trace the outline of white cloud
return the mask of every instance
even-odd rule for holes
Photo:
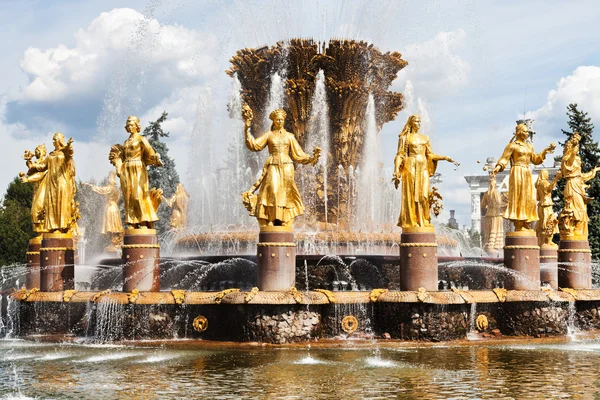
[[[544,105],[536,110],[526,113],[527,118],[534,118],[538,123],[545,124],[560,123],[562,127],[566,127],[566,119],[565,114],[567,107],[570,103],[577,103],[580,110],[586,111],[592,119],[597,121],[600,117],[600,67],[596,66],[578,66],[570,76],[560,78],[556,85],[556,88],[549,91]]]
[[[448,94],[468,85],[471,66],[457,53],[465,47],[467,34],[462,28],[453,31],[437,33],[435,37],[424,42],[408,45],[401,54],[410,64],[398,73],[398,78],[392,85],[396,88],[401,88],[407,80],[411,80],[414,87],[415,95],[430,100],[448,96]]]
[[[53,48],[43,49],[30,47],[26,50],[20,65],[29,78],[29,82],[15,99],[22,102],[47,102],[61,100],[73,95],[89,94],[97,97],[99,90],[119,73],[119,69],[134,69],[139,78],[156,84],[180,86],[208,76],[217,72],[217,64],[214,57],[217,41],[215,35],[202,33],[176,25],[162,25],[155,19],[148,19],[134,9],[120,8],[101,14],[90,23],[87,28],[79,30],[75,35],[75,45],[71,47],[61,44]]]

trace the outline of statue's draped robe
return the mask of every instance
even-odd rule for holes
[[[294,180],[294,168],[293,161],[305,164],[312,162],[312,157],[303,151],[294,135],[282,129],[278,131],[270,131],[255,139],[250,134],[246,134],[246,145],[249,150],[257,152],[268,146],[270,155],[266,161],[261,175],[255,213],[256,218],[271,221],[278,220],[285,224],[304,213],[304,207],[297,187]]]
[[[536,192],[538,203],[538,208],[537,206],[539,220],[536,224],[536,234],[540,245],[544,243],[546,239],[546,235],[545,230],[554,215],[553,207],[552,194],[553,184],[547,180],[539,180],[536,185]],[[560,233],[557,224],[553,229],[553,233]]]
[[[108,186],[100,187],[92,186],[93,191],[106,197],[104,211],[102,227],[102,234],[115,233],[119,233],[123,232],[123,228],[118,204],[120,197],[120,191],[116,184],[109,184]]]
[[[43,162],[38,163],[38,170],[42,171],[46,169],[46,184],[44,200],[44,232],[51,232],[70,228],[74,220],[73,212],[75,208],[74,199],[76,189],[75,182],[75,166],[72,158],[73,154],[73,150],[71,146],[66,146],[61,149],[52,151]]]
[[[538,220],[538,215],[536,207],[536,200],[535,189],[530,168],[531,163],[537,165],[541,164],[544,160],[542,153],[536,154],[531,144],[527,142],[515,141],[507,145],[501,157],[497,163],[500,167],[500,173],[510,162],[511,166],[509,180],[507,207],[504,213],[503,217],[512,221],[516,221],[533,222]]]
[[[429,199],[430,189],[430,178],[435,172],[438,160],[444,158],[432,152],[429,139],[426,135],[411,133],[399,137],[398,153],[396,157],[396,162],[400,163],[401,167],[402,193],[401,211],[398,223],[402,228],[421,227],[426,227],[431,226],[430,219],[430,203]]]
[[[577,153],[574,149],[571,153],[563,156],[561,164],[561,171],[563,179],[565,179],[564,198],[564,205],[563,212],[572,212],[575,221],[580,230],[577,235],[587,235],[589,218],[587,212],[587,203],[593,199],[588,197],[586,191],[588,186],[585,182],[591,179],[595,176],[595,169],[583,174],[581,168],[581,160]]]
[[[170,228],[184,228],[186,225],[186,219],[189,200],[189,196],[185,190],[177,189],[175,193],[166,201],[167,205],[172,208],[172,213],[170,219]]]
[[[503,201],[502,194],[495,189],[487,191],[483,196],[481,202],[481,208],[485,210],[485,218],[484,247],[488,249],[494,249],[498,250],[503,248],[504,244],[503,210],[504,206]]]
[[[121,188],[123,195],[125,214],[125,223],[131,225],[146,222],[153,222],[158,220],[156,211],[150,197],[147,169],[147,165],[155,165],[157,157],[147,138],[136,134],[127,139],[123,146],[123,163],[120,172],[120,176]]]

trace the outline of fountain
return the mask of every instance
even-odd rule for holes
[[[72,282],[70,252],[76,247],[53,245],[53,234],[69,240],[67,232],[43,233],[40,267],[35,258],[36,241],[29,246],[26,287],[3,294],[3,333],[23,337],[31,335],[88,336],[101,341],[180,338],[263,342],[283,344],[338,336],[433,341],[505,335],[553,336],[566,334],[573,324],[581,328],[600,327],[599,291],[592,289],[584,235],[573,231],[584,227],[567,211],[562,217],[562,236],[576,242],[559,248],[559,254],[571,254],[566,265],[558,265],[558,281],[578,283],[564,289],[540,288],[539,248],[530,242],[531,232],[509,235],[503,258],[444,257],[441,250],[458,245],[441,226],[435,236],[429,210],[439,210],[441,197],[430,185],[437,161],[454,161],[448,157],[432,154],[427,137],[419,132],[420,116],[411,115],[402,132],[393,173],[369,161],[378,151],[377,135],[383,124],[394,119],[405,103],[401,94],[387,91],[396,74],[407,65],[398,52],[383,53],[367,42],[335,39],[323,43],[307,39],[294,39],[268,47],[239,50],[231,60],[230,77],[239,96],[231,96],[230,113],[243,121],[246,147],[257,152],[269,143],[270,159],[265,163],[247,153],[235,153],[237,169],[218,188],[231,198],[244,188],[243,202],[258,222],[229,222],[243,217],[236,211],[224,216],[222,224],[211,232],[193,227],[179,227],[189,199],[183,187],[174,230],[159,238],[153,228],[156,208],[162,199],[160,189],[132,191],[146,165],[161,166],[161,161],[141,139],[138,118],[129,117],[126,129],[132,134],[124,146],[113,145],[109,157],[121,178],[128,226],[122,242],[122,258],[108,258],[100,262],[103,269],[86,290]],[[400,222],[402,234],[390,226],[400,203],[389,182],[381,182],[382,175],[404,185]],[[35,272],[47,277],[60,263],[67,272],[56,285],[36,286]],[[292,163],[287,157],[306,165],[298,168],[295,188]],[[283,191],[295,204],[278,203]],[[506,153],[499,163],[498,173],[508,162]],[[23,269],[13,271],[12,279],[23,275]],[[302,216],[302,197],[306,202],[306,215]],[[173,208],[177,198],[165,199]],[[145,154],[137,158],[138,144]],[[285,137],[285,150],[277,140]],[[210,208],[204,198],[200,207]],[[273,123],[269,130],[267,116]]]

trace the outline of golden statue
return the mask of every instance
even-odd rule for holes
[[[255,216],[261,227],[268,226],[291,226],[293,219],[304,213],[304,207],[294,180],[294,168],[293,161],[303,164],[317,164],[320,154],[320,147],[315,147],[312,156],[304,153],[294,135],[284,129],[286,114],[283,109],[274,110],[269,116],[272,121],[271,130],[258,138],[254,138],[250,132],[253,115],[249,106],[245,105],[242,111],[242,115],[245,122],[245,142],[248,149],[257,153],[268,146],[270,155],[265,164],[260,177],[250,190],[242,194],[243,201],[251,216]],[[253,194],[258,188],[258,196]]]
[[[483,233],[483,239],[484,249],[488,252],[494,252],[502,249],[504,245],[504,234],[503,219],[502,215],[506,206],[506,198],[496,188],[496,180],[495,176],[490,176],[488,190],[483,196],[481,200],[481,208],[485,213],[485,229]]]
[[[163,165],[159,154],[154,151],[147,138],[139,134],[141,130],[139,117],[129,116],[125,128],[130,135],[123,145],[112,145],[109,157],[110,162],[115,166],[117,174],[120,178],[121,188],[123,194],[125,214],[125,223],[136,228],[153,228],[154,222],[158,220],[155,201],[151,198],[149,187],[147,169],[147,165],[159,166]]]
[[[35,156],[37,160],[33,161],[34,154],[28,150],[25,150],[23,158],[25,159],[28,169],[27,173],[20,172],[21,182],[30,182],[34,184],[34,191],[32,200],[31,215],[33,226],[33,231],[41,235],[44,231],[44,204],[46,188],[46,170],[40,166],[46,163],[47,151],[44,143],[35,147]]]
[[[531,163],[538,165],[544,161],[547,154],[553,152],[556,147],[556,143],[552,143],[540,153],[536,154],[532,144],[526,141],[529,136],[529,132],[528,127],[524,124],[519,124],[516,128],[516,133],[505,148],[501,157],[498,161],[491,174],[495,176],[497,172],[503,171],[510,161],[511,167],[509,181],[507,207],[504,213],[503,217],[512,221],[516,231],[522,231],[531,230],[531,223],[538,220],[535,191],[530,166]]]
[[[562,176],[565,180],[564,197],[564,207],[559,216],[560,224],[561,236],[586,239],[588,235],[588,224],[589,218],[587,214],[587,203],[592,199],[587,196],[586,190],[588,186],[585,182],[594,178],[600,167],[598,166],[588,172],[583,173],[581,169],[581,159],[578,154],[579,152],[579,142],[581,138],[579,132],[574,132],[571,138],[565,143],[563,155],[561,163],[561,172]]]
[[[165,200],[165,204],[172,209],[172,212],[170,220],[170,225],[171,229],[178,229],[185,228],[187,224],[187,211],[190,197],[183,184],[178,182],[175,193],[169,198]]]
[[[430,220],[430,178],[435,172],[439,160],[453,162],[456,166],[460,165],[449,157],[438,155],[432,152],[428,136],[419,133],[421,121],[420,116],[415,114],[409,117],[407,122],[399,135],[398,150],[394,162],[394,172],[392,181],[397,189],[402,179],[402,191],[401,210],[398,225],[404,228],[421,228],[432,227]]]
[[[89,183],[84,183],[87,185],[96,193],[100,194],[106,198],[105,203],[102,226],[102,234],[109,235],[111,242],[105,249],[105,251],[110,253],[118,251],[122,239],[123,229],[120,212],[118,204],[121,194],[116,182],[116,171],[110,171],[107,186],[96,186]]]
[[[561,176],[560,172],[556,175],[555,179],[551,182],[548,181],[548,171],[544,169],[540,171],[537,181],[535,183],[538,205],[538,215],[539,219],[536,225],[536,234],[538,238],[538,245],[548,247],[556,247],[558,246],[551,241],[554,234],[559,232],[558,227],[558,221],[553,210],[552,192]]]
[[[75,165],[73,159],[73,155],[72,138],[65,144],[64,134],[58,133],[54,133],[52,141],[55,148],[47,157],[41,159],[36,163],[32,163],[32,168],[38,171],[46,173],[45,182],[45,189],[43,205],[43,232],[53,232],[68,233],[72,228],[76,226],[76,220],[79,216],[75,199],[76,188],[75,181]]]

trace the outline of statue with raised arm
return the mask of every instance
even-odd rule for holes
[[[78,216],[77,207],[75,201],[76,186],[75,183],[75,165],[73,159],[73,155],[72,138],[65,143],[64,135],[60,133],[54,133],[52,141],[54,146],[54,150],[44,158],[39,159],[36,163],[30,163],[30,171],[44,172],[46,174],[45,179],[45,188],[43,204],[43,232],[54,232],[67,233],[74,227]]]
[[[186,227],[187,223],[187,213],[190,196],[182,183],[178,183],[176,189],[175,193],[169,198],[165,200],[165,204],[172,209],[170,220],[170,225],[171,229],[181,229]]]
[[[45,144],[40,144],[35,149],[35,154],[26,149],[23,157],[26,161],[28,171],[25,173],[22,172],[19,174],[22,182],[29,182],[33,183],[34,187],[31,210],[31,215],[33,227],[33,231],[41,235],[44,231],[44,204],[46,188],[46,179],[47,171],[39,167],[46,162],[47,152]],[[34,155],[36,158],[35,162],[33,159]]]
[[[533,145],[527,141],[529,134],[528,127],[524,124],[517,125],[515,134],[509,143],[505,148],[502,155],[498,161],[491,174],[494,176],[499,172],[503,171],[510,162],[510,171],[508,192],[507,207],[503,217],[512,221],[516,231],[532,231],[531,224],[539,219],[536,206],[536,198],[532,175],[530,168],[531,164],[540,165],[545,159],[547,154],[553,152],[557,146],[553,142],[540,153],[535,153]]]
[[[588,186],[586,182],[594,178],[600,168],[598,165],[590,171],[584,173],[581,169],[582,163],[579,153],[579,144],[581,137],[578,132],[574,132],[571,138],[565,143],[563,156],[561,163],[561,172],[562,176],[565,180],[564,197],[564,207],[559,216],[561,236],[569,237],[573,237],[578,240],[587,239],[588,233],[588,224],[589,218],[587,212],[587,204],[592,198],[588,197],[586,190]]]
[[[549,174],[547,170],[543,168],[540,172],[535,185],[538,204],[537,210],[539,219],[536,225],[536,232],[538,240],[538,245],[548,247],[557,248],[558,246],[552,242],[553,235],[559,232],[558,227],[558,221],[553,209],[552,192],[561,176],[560,171],[551,183],[548,179]]]
[[[120,178],[121,188],[123,195],[125,214],[125,223],[135,228],[147,228],[152,229],[158,218],[156,211],[156,203],[153,199],[149,188],[147,166],[163,166],[160,155],[154,151],[147,138],[139,134],[141,130],[139,117],[129,116],[125,128],[130,135],[123,145],[112,145],[108,160],[116,167],[116,173]]]
[[[293,134],[284,129],[286,113],[283,109],[274,110],[269,116],[272,122],[271,130],[256,138],[249,131],[253,117],[251,109],[245,104],[241,113],[245,122],[245,139],[246,147],[253,152],[257,152],[267,147],[270,155],[265,163],[260,177],[250,190],[242,194],[244,204],[252,216],[256,217],[261,227],[272,226],[286,226],[291,228],[294,218],[304,213],[304,207],[294,179],[294,167],[293,162],[315,165],[318,161],[321,149],[315,146],[312,156],[304,152]],[[253,194],[258,189],[258,195]]]
[[[398,150],[394,162],[394,174],[392,180],[397,188],[402,180],[402,191],[401,210],[398,225],[403,228],[424,228],[431,227],[430,206],[430,177],[434,175],[439,160],[447,161],[460,165],[451,158],[433,153],[428,136],[420,133],[421,120],[419,115],[411,115],[400,134],[399,133]]]
[[[111,253],[116,252],[119,250],[122,239],[123,229],[120,212],[118,204],[121,194],[116,182],[116,171],[110,171],[108,179],[108,184],[105,186],[97,186],[87,183],[91,190],[105,197],[105,203],[103,216],[102,229],[101,233],[110,237],[110,243],[105,249],[105,251]]]

